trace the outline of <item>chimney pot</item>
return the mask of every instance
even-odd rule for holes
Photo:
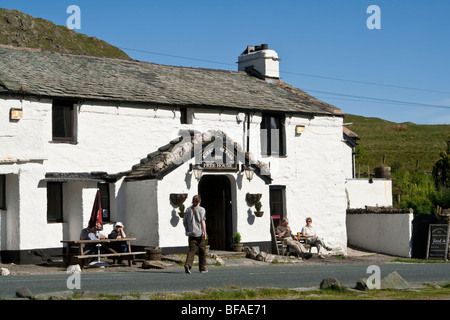
[[[238,71],[244,71],[248,68],[251,67],[258,72],[265,78],[274,78],[279,79],[279,61],[278,54],[273,50],[269,50],[268,44],[263,44],[255,46],[248,45],[246,49],[238,58]]]

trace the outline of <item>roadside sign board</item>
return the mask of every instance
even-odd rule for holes
[[[427,259],[440,259],[447,260],[448,249],[449,231],[449,224],[430,224],[429,227],[428,237],[427,254]]]

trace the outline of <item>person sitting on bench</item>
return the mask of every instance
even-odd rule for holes
[[[276,234],[279,239],[283,241],[283,243],[293,249],[297,254],[299,259],[307,259],[311,258],[312,254],[307,251],[303,244],[299,242],[297,236],[291,233],[291,228],[290,230],[289,222],[287,218],[282,218],[280,225],[276,228]]]
[[[92,240],[105,239],[107,238],[103,233],[99,232],[97,236],[97,231],[93,228],[85,227],[87,228],[82,229],[80,235],[80,240]],[[86,244],[83,249],[84,251],[89,250],[86,254],[91,255],[97,254],[100,253],[105,253],[106,250],[103,247],[97,248],[97,245],[94,246]],[[101,257],[91,258],[91,262],[100,262],[100,258]]]
[[[318,237],[316,233],[314,228],[312,226],[312,220],[309,216],[307,219],[306,217],[306,224],[307,225],[302,228],[302,235],[305,239],[306,238],[305,242],[313,246],[316,246],[318,251],[318,256],[320,259],[324,259],[324,258],[321,252],[321,248],[324,247],[327,251],[331,251],[333,249],[332,248],[326,245],[323,239],[323,238]]]
[[[126,238],[126,235],[124,231],[124,226],[122,222],[116,222],[115,227],[108,236],[109,239],[117,239]],[[115,242],[111,244],[112,249],[119,253],[125,253],[128,251],[126,242],[122,242]],[[121,264],[126,264],[121,260],[123,259],[119,258],[118,263]]]

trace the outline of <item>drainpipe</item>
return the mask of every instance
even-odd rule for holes
[[[247,152],[249,155],[250,147],[249,149],[250,139],[250,114],[248,111],[247,116]]]

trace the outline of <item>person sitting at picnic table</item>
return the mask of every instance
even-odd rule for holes
[[[326,245],[323,239],[323,238],[317,236],[315,230],[312,225],[312,221],[311,217],[307,217],[306,220],[306,225],[303,227],[301,232],[303,237],[306,238],[305,242],[309,244],[317,247],[318,252],[318,256],[320,259],[324,259],[324,258],[321,252],[321,248],[324,247],[327,251],[331,251],[333,249],[332,248]]]
[[[126,238],[126,235],[124,231],[124,226],[122,222],[116,222],[114,230],[112,230],[108,236],[108,239],[121,239]],[[115,242],[111,243],[111,248],[117,252],[118,253],[125,253],[129,250],[125,241],[124,242],[120,241],[121,242]],[[120,259],[119,257],[118,263],[120,264],[124,264],[121,257]]]
[[[102,233],[100,232],[99,231],[97,235],[97,230],[88,226],[88,227],[85,228],[81,230],[80,236],[80,240],[92,240],[107,239],[107,237]],[[86,244],[83,249],[84,251],[89,250],[86,254],[88,255],[92,255],[100,253],[105,253],[106,250],[103,247],[97,248],[97,245],[94,245],[94,246]],[[101,258],[97,257],[91,259],[91,262],[99,262]]]
[[[291,248],[296,252],[299,259],[307,259],[311,258],[312,254],[307,251],[303,244],[299,242],[297,237],[295,234],[291,233],[291,229],[289,225],[289,220],[286,218],[282,218],[280,225],[277,227],[276,232],[277,237],[287,246]]]

